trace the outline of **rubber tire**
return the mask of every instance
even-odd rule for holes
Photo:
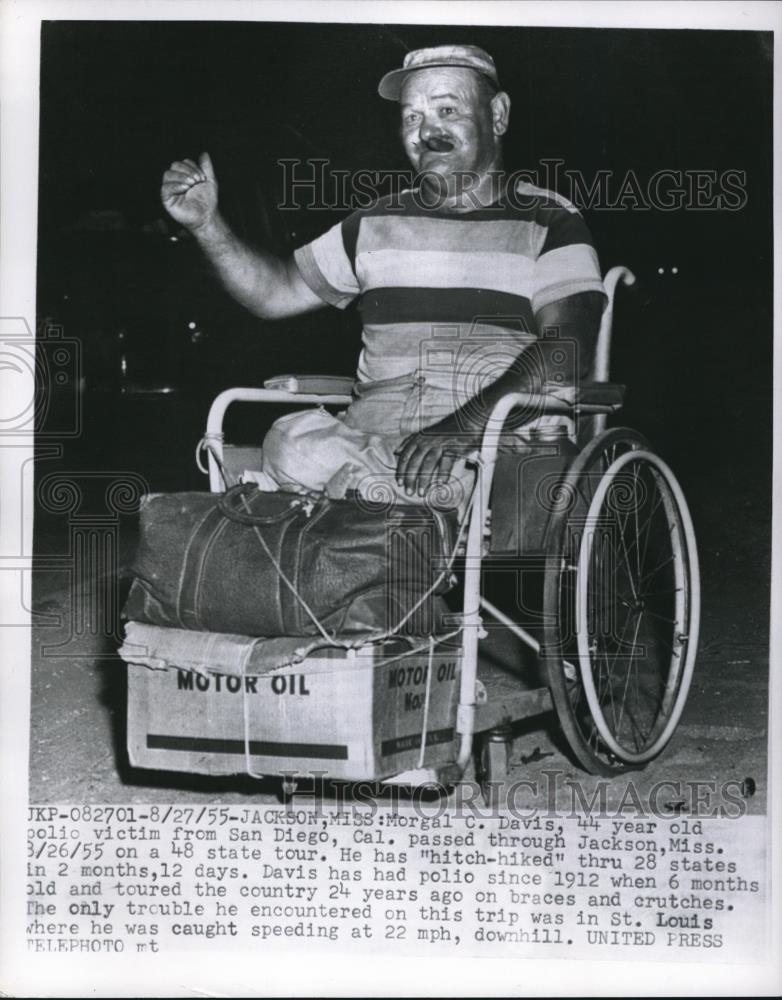
[[[543,587],[543,608],[544,618],[540,655],[541,663],[560,725],[569,746],[580,764],[588,773],[609,777],[628,771],[632,766],[620,761],[607,761],[595,755],[585,742],[575,718],[562,656],[560,652],[559,603],[559,586],[568,522],[571,515],[570,506],[566,503],[552,512],[548,527],[545,571]],[[619,427],[605,431],[589,442],[576,457],[563,478],[564,499],[583,486],[583,475],[605,451],[615,445],[626,445],[635,449],[649,449],[649,444],[642,434],[631,429]]]

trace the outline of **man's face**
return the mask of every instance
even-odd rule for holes
[[[420,70],[408,75],[401,92],[401,136],[407,156],[416,172],[430,172],[441,175],[451,189],[455,174],[471,172],[480,175],[496,166],[498,147],[493,123],[491,102],[476,72],[466,68],[441,67]]]

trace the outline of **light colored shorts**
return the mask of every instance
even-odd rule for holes
[[[256,482],[261,489],[324,493],[331,498],[342,498],[351,489],[372,502],[425,502],[442,509],[463,509],[472,489],[474,473],[463,458],[456,461],[448,479],[437,478],[422,498],[408,497],[396,481],[397,449],[408,436],[436,423],[454,411],[459,402],[454,400],[452,379],[419,371],[411,375],[377,382],[356,384],[354,398],[347,410],[334,416],[321,407],[289,414],[275,421],[264,439],[262,470],[245,472],[243,480]],[[530,424],[503,437],[503,447],[524,449],[530,427],[553,421],[562,422],[562,417],[540,417]]]

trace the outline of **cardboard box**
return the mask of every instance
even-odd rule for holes
[[[159,670],[137,662],[125,648],[120,652],[128,662],[128,749],[131,763],[138,767],[216,775],[252,772],[257,775],[321,772],[329,779],[376,780],[421,766],[432,767],[453,761],[455,754],[455,723],[461,662],[460,647],[436,647],[429,673],[429,651],[407,654],[408,645],[399,641],[350,651],[326,648],[312,652],[303,662],[267,671],[258,668],[258,656],[246,672],[229,674],[199,671],[168,665]],[[420,753],[425,722],[425,746]]]

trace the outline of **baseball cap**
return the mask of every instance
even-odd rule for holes
[[[378,94],[387,100],[398,101],[404,80],[411,73],[419,70],[437,67],[461,67],[475,70],[486,77],[499,89],[499,83],[495,63],[491,56],[480,47],[469,45],[446,45],[411,51],[405,56],[402,67],[386,73],[381,80],[378,87]]]

